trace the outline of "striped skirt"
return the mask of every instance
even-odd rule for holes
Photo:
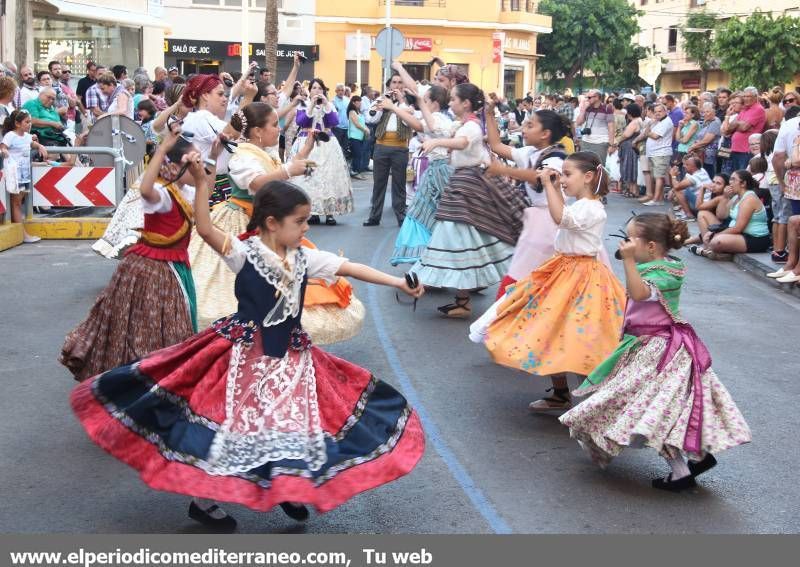
[[[442,193],[448,182],[453,171],[446,160],[433,160],[427,167],[412,201],[407,211],[405,219],[396,240],[394,254],[390,261],[392,265],[417,262],[430,240],[435,220],[435,216]]]

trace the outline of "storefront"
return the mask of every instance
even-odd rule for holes
[[[71,67],[74,76],[81,76],[89,60],[110,66],[122,64],[131,69],[144,65],[149,67],[161,62],[153,57],[153,44],[160,45],[163,37],[163,30],[169,26],[161,19],[154,16],[153,1],[149,4],[140,1],[139,11],[131,11],[132,6],[122,10],[123,2],[116,0],[93,4],[55,0],[45,0],[31,4],[30,57],[36,70],[46,69],[49,61],[58,60]]]
[[[183,75],[194,73],[217,73],[223,71],[232,72],[241,70],[241,60],[242,44],[231,42],[171,39],[164,39],[164,61],[166,67],[176,66]],[[308,60],[300,69],[299,80],[309,80],[314,77],[315,62],[319,60],[319,47],[315,45],[291,45],[279,44],[277,51],[277,69],[273,75],[279,80],[286,79],[292,67],[294,55],[297,51]],[[251,43],[248,58],[257,61],[263,65],[265,54],[264,43]]]

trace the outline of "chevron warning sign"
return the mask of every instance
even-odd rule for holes
[[[32,167],[33,190],[33,206],[82,206],[115,207],[115,179],[112,167],[77,167],[61,166],[51,167]]]

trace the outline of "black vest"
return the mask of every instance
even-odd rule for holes
[[[265,355],[283,359],[289,346],[290,338],[293,329],[301,327],[302,306],[307,284],[307,275],[303,275],[302,285],[300,295],[300,308],[296,317],[289,317],[282,323],[268,327],[263,327],[263,321],[267,314],[274,308],[278,301],[276,297],[276,288],[267,282],[258,272],[248,258],[236,277],[235,282],[235,294],[238,300],[238,310],[232,317],[240,322],[253,321],[260,330],[262,338],[262,346]]]

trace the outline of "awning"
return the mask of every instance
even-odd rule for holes
[[[170,24],[162,19],[146,14],[124,10],[93,5],[80,4],[64,0],[39,0],[39,2],[50,5],[56,9],[58,15],[87,20],[106,22],[112,22],[133,27],[153,27],[166,29],[170,28]]]

